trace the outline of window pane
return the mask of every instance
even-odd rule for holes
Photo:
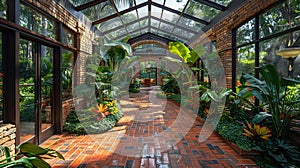
[[[136,30],[140,28],[139,26],[139,22],[135,22],[137,23],[131,24],[126,27],[129,32]]]
[[[165,4],[165,6],[181,12],[182,12],[182,11],[185,6],[187,2],[187,0],[182,0],[181,2],[175,1],[173,1],[167,0]]]
[[[152,18],[151,19],[151,26],[158,28],[159,26],[159,21]]]
[[[137,9],[139,18],[141,18],[147,16],[148,16],[148,8],[149,7],[145,6],[141,8],[139,8]]]
[[[130,6],[131,8],[134,4],[134,2],[132,1],[126,1],[114,0],[115,6],[116,4],[117,9],[119,12],[129,8]]]
[[[4,76],[3,69],[3,65],[2,61],[3,63],[2,58],[3,60],[2,53],[2,32],[0,32],[0,121],[4,120],[3,119],[3,86],[2,88],[3,84],[3,74]]]
[[[122,25],[122,23],[119,17],[115,17],[117,18],[114,18],[110,20],[104,22],[98,25],[98,29],[102,32],[104,32],[111,29],[115,28]]]
[[[186,39],[190,39],[196,34],[194,34],[190,32],[188,32],[184,30],[177,28],[175,28],[173,33],[177,35]]]
[[[179,15],[173,13],[166,10],[164,10],[163,13],[162,19],[173,23],[175,24],[179,18]]]
[[[64,28],[61,30],[63,30],[62,33],[62,42],[67,45],[72,46],[74,46],[74,34],[72,33],[68,30]]]
[[[276,7],[271,9],[265,13],[261,15],[260,16],[260,37],[263,37],[276,33],[295,27],[300,25],[300,0],[289,0],[281,4]]]
[[[134,11],[136,10],[132,11],[123,15],[121,15],[121,18],[125,24],[127,23],[138,19],[136,11]]]
[[[215,2],[221,5],[225,6],[229,5],[230,2],[231,4],[232,0],[211,0],[209,1]]]
[[[6,0],[1,0],[0,3],[0,18],[2,18],[6,19]]]
[[[147,0],[136,0],[136,5],[138,5],[142,3],[147,2]]]
[[[160,27],[160,29],[165,31],[172,32],[174,27],[173,25],[172,27],[172,25],[161,22]]]
[[[248,43],[254,40],[255,36],[254,35],[254,23],[255,23],[254,19],[253,19],[249,21],[240,27],[238,28],[237,33],[237,44],[239,45],[243,44]]]
[[[81,1],[75,0],[69,0],[74,6],[78,6],[92,1],[94,0],[79,0]]]
[[[56,39],[56,27],[55,22],[47,18],[36,11],[24,5],[20,5],[20,20],[19,24],[23,27],[36,32],[43,35],[53,39]]]
[[[218,14],[220,13],[220,11],[216,9],[200,3],[194,1],[190,1],[188,4],[188,5],[184,12],[185,13],[204,20],[209,21],[213,18]]]
[[[287,34],[282,36],[281,36],[264,41],[260,43],[260,63],[261,65],[268,64],[273,64],[277,70],[280,75],[284,77],[289,77],[288,74],[289,66],[288,59],[282,57],[277,55],[276,52],[280,49],[285,48],[288,40],[291,36],[291,34]],[[296,78],[300,77],[300,63],[299,56],[293,60],[294,63],[292,76]],[[296,32],[292,32],[292,37],[295,39],[292,41],[296,41],[296,37],[300,37],[300,31]]]
[[[162,9],[152,5],[151,8],[151,16],[158,17],[156,18],[161,18]],[[149,9],[145,10],[148,11],[148,10]]]
[[[21,143],[35,136],[35,120],[36,122],[35,113],[35,106],[36,108],[35,99],[35,60],[36,54],[35,43],[26,40],[20,39],[19,60],[20,67],[19,74],[19,92],[20,98],[19,102],[20,114],[20,139]]]
[[[255,69],[255,46],[253,45],[249,45],[238,49],[237,62],[237,71],[236,78],[238,82],[243,73],[248,73],[252,75],[254,75]]]
[[[63,100],[65,100],[71,98],[72,98],[72,86],[73,68],[73,62],[74,56],[73,52],[72,52],[68,50],[63,49],[62,54],[62,96]]]
[[[140,23],[141,27],[148,26],[148,19],[143,19],[145,20],[141,20]]]
[[[42,131],[52,126],[52,118],[51,114],[53,106],[53,49],[49,47],[41,45],[41,89],[42,103],[41,107],[42,117]]]
[[[108,16],[116,13],[115,8],[114,10],[112,3],[111,5],[110,1],[106,1],[106,2],[98,4],[89,8],[82,10],[82,14],[83,13],[92,21],[98,20],[104,18]]]
[[[183,17],[181,17],[178,23],[178,25],[189,29],[193,31],[199,32],[205,25],[198,22],[196,22],[190,19]]]

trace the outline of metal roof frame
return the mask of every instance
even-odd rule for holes
[[[207,0],[193,0],[194,3],[198,3],[212,8],[218,11],[220,11],[218,15],[208,21],[199,18],[190,13],[188,15],[186,12],[188,6],[192,0],[187,0],[184,5],[182,9],[178,10],[173,7],[171,8],[165,5],[167,0],[163,0],[163,4],[160,4],[151,0],[147,0],[137,5],[137,0],[133,0],[131,6],[123,10],[119,11],[114,0],[94,0],[74,7],[75,10],[80,11],[87,9],[99,4],[107,2],[111,4],[111,9],[115,10],[116,13],[109,15],[97,20],[92,20],[92,25],[98,25],[106,21],[119,17],[122,25],[117,26],[112,29],[101,32],[102,34],[111,33],[120,29],[126,28],[125,29],[127,35],[131,35],[141,31],[148,27],[148,33],[145,33],[144,36],[140,35],[142,37],[146,37],[152,38],[157,36],[152,35],[150,37],[149,33],[152,34],[150,30],[158,30],[163,33],[167,34],[170,41],[173,41],[172,37],[183,40],[182,42],[186,43],[191,40],[195,40],[199,34],[201,34],[206,31],[218,22],[223,19],[224,15],[226,15],[234,10],[244,2],[248,0],[232,0],[229,4],[225,6],[213,1]],[[127,23],[124,23],[122,16],[124,16],[132,11],[136,11],[136,19]],[[177,21],[172,22],[164,20],[163,16],[164,10],[176,15]],[[178,30],[178,29],[186,31],[188,33],[193,33],[189,35],[194,37],[190,39],[186,38],[173,32]],[[160,17],[152,16],[151,11],[152,7],[156,7],[162,10]],[[148,6],[148,15],[144,16],[140,18],[140,13],[139,9],[143,8]],[[161,28],[161,24],[165,24],[170,26],[170,31],[166,31]],[[158,22],[158,27],[155,27],[150,24],[152,19]],[[148,26],[143,26],[142,28],[141,22],[148,19]],[[114,40],[122,38],[125,34],[123,34],[108,40]],[[185,27],[185,20],[190,20],[193,24],[187,24],[189,28]],[[139,23],[138,27],[133,25],[134,30],[130,30],[129,25]],[[131,38],[135,39],[141,39],[137,36]],[[196,25],[196,30],[190,30],[195,27]],[[180,19],[185,18],[183,22]],[[162,36],[156,35],[160,38]],[[110,24],[108,21],[108,25]]]

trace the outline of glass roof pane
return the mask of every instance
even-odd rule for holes
[[[144,28],[146,29],[142,29],[141,32],[143,34],[147,33],[148,32],[148,28]]]
[[[164,0],[152,0],[152,1],[163,5]]]
[[[139,8],[137,9],[139,18],[141,18],[147,16],[148,16],[148,8],[149,7],[145,6],[141,8]]]
[[[183,17],[181,17],[178,23],[178,25],[181,25],[179,26],[185,27],[196,32],[200,31],[205,25],[198,22],[196,22],[187,18]]]
[[[156,34],[157,30],[158,29],[154,29],[152,26],[150,29],[150,31],[151,33]]]
[[[179,15],[173,13],[165,10],[164,9],[162,19],[170,22],[176,23],[179,17]]]
[[[114,0],[114,2],[116,6],[116,7],[119,12],[129,8],[130,7],[130,3],[127,1]]]
[[[83,13],[92,21],[98,20],[113,14],[116,13],[116,12],[112,5],[108,0],[107,2],[98,4],[92,7],[82,10]]]
[[[102,32],[104,32],[111,29],[115,28],[122,25],[122,23],[119,17],[115,17],[117,18],[114,18],[110,20],[104,22],[98,25],[98,29]]]
[[[182,12],[182,11],[184,8],[188,0],[182,0],[181,2],[175,1],[173,1],[167,0],[165,6],[181,12]]]
[[[129,37],[134,38],[138,36],[142,34],[140,32],[136,32],[129,35],[131,36]]]
[[[187,39],[191,39],[195,34],[194,34],[190,32],[188,32],[184,30],[177,28],[175,28],[173,33],[177,35]]]
[[[136,10],[132,11],[123,15],[121,15],[121,18],[125,24],[127,23],[138,19],[136,11],[134,11]]]
[[[159,26],[159,21],[152,18],[151,19],[151,26],[158,28]]]
[[[94,0],[79,0],[81,1],[75,0],[69,0],[74,6],[78,6],[92,1]]]
[[[140,28],[139,23],[140,22],[136,22],[136,23],[128,25],[127,28],[128,31],[132,31]]]
[[[172,32],[174,27],[174,26],[161,22],[160,26],[160,30],[161,29],[165,31]]]
[[[141,20],[140,23],[141,27],[148,26],[148,18]]]
[[[119,29],[115,31],[108,33],[107,36],[110,37],[115,38],[126,33],[126,32],[125,28],[120,28],[122,29]],[[124,37],[126,36],[125,34]]]
[[[233,0],[211,0],[209,1],[215,2],[219,4],[224,6],[228,6],[232,1]]]
[[[170,35],[160,31],[157,31],[157,34],[163,37],[168,38],[170,37]]]
[[[192,0],[192,1],[189,2],[187,7],[184,12],[185,13],[204,20],[209,21],[215,17],[216,15],[220,13],[220,11],[216,9],[200,3],[196,2]]]
[[[136,5],[138,5],[142,3],[149,1],[147,0],[136,0]]]
[[[151,16],[153,16],[159,18],[161,17],[162,9],[152,5],[151,8]]]

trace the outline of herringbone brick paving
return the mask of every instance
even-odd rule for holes
[[[64,134],[60,135],[55,135],[42,144],[43,147],[49,147],[62,153],[66,160],[53,159],[48,161],[52,167],[96,167],[119,168],[138,168],[142,167],[147,168],[178,168],[223,167],[257,167],[253,161],[247,158],[239,156],[218,134],[214,133],[204,142],[199,141],[199,134],[202,127],[202,123],[198,121],[193,122],[193,117],[188,110],[180,111],[180,105],[168,99],[165,103],[162,99],[155,98],[155,91],[153,92],[149,89],[142,89],[140,93],[136,94],[131,94],[130,98],[120,101],[124,112],[124,116],[113,129],[105,133],[81,136],[76,136]],[[192,128],[185,129],[184,127],[190,125]]]

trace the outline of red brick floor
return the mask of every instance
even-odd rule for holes
[[[180,105],[174,102],[156,98],[155,91],[143,88],[139,94],[130,94],[130,98],[125,98],[121,101],[121,105],[124,112],[124,116],[114,128],[105,133],[81,136],[74,136],[65,134],[53,136],[40,146],[47,147],[57,150],[63,154],[66,160],[53,159],[48,161],[52,167],[87,167],[120,168],[138,168],[142,167],[147,168],[169,168],[167,167],[177,168],[224,167],[257,167],[253,161],[247,158],[239,156],[218,134],[214,133],[204,142],[199,141],[199,134],[203,124],[197,120],[194,122],[196,116],[192,115],[188,110],[180,110]]]

